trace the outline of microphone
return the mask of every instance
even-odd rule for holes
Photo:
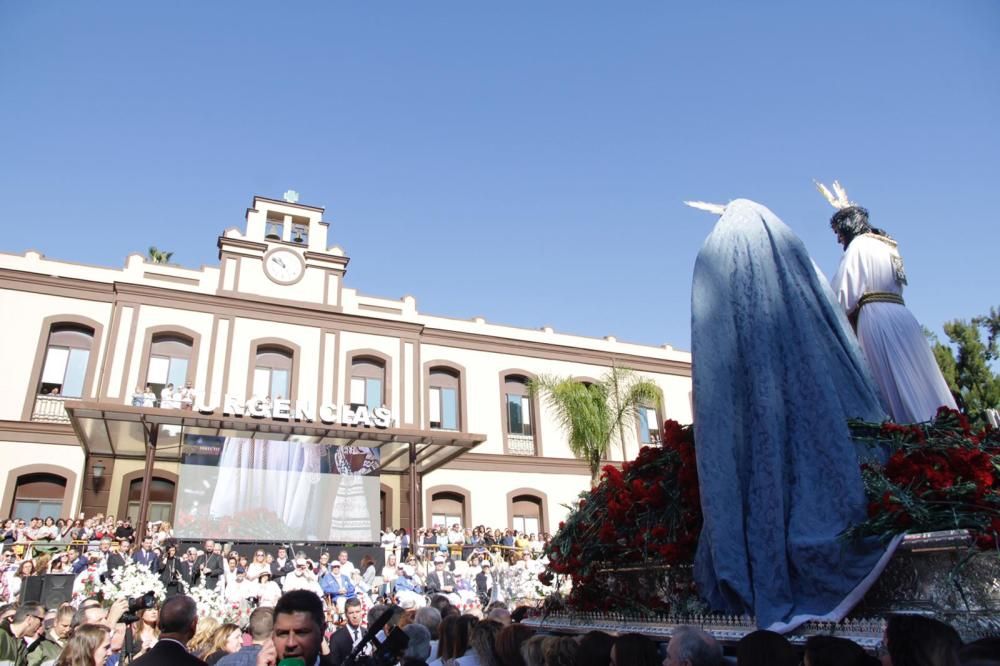
[[[402,613],[403,609],[399,606],[395,605],[390,605],[368,629],[362,639],[347,658],[341,664],[341,666],[348,666],[355,663],[357,658],[369,643],[374,643],[377,649],[381,644],[376,638],[377,635],[395,615]]]

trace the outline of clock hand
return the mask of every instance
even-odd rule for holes
[[[275,262],[283,268],[287,268],[286,264],[278,257],[272,257],[272,260]]]

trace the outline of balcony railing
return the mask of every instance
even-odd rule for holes
[[[533,436],[527,435],[507,434],[507,453],[511,455],[517,455],[532,456],[536,455],[535,444]]]
[[[68,399],[62,396],[42,395],[37,395],[35,401],[31,419],[33,421],[60,423],[69,423],[70,421],[64,407],[64,402]]]

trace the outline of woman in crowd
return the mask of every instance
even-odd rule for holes
[[[51,559],[48,569],[48,574],[64,574],[68,573],[66,565],[66,561],[69,554],[63,553]]]
[[[77,519],[72,525],[69,530],[68,537],[70,541],[90,541],[92,534],[92,530],[89,530],[85,525],[83,520]]]
[[[411,544],[410,537],[406,529],[400,528],[397,533],[399,540],[399,545],[400,559],[404,559],[410,554]]]
[[[43,525],[37,530],[35,537],[36,541],[57,541],[60,537],[59,529],[56,525],[55,520],[50,516],[45,518]]]
[[[240,649],[242,642],[242,633],[238,625],[231,623],[226,623],[217,627],[213,633],[211,639],[211,644],[208,651],[208,655],[204,659],[208,666],[213,666],[223,657],[236,652]]]
[[[17,567],[8,580],[8,602],[15,601],[18,599],[24,579],[36,575],[35,564],[33,560],[29,559],[25,559]]]
[[[395,580],[397,576],[397,559],[395,553],[390,553],[386,559],[386,563],[382,570],[382,586],[380,590],[380,595],[386,598],[391,598],[393,594],[395,585]]]
[[[196,633],[188,643],[188,648],[191,654],[203,660],[208,656],[211,650],[214,632],[219,628],[220,624],[218,620],[210,616],[203,618],[199,618]]]
[[[884,644],[888,651],[888,661],[882,661],[887,666],[959,666],[959,652],[962,647],[962,642],[956,630],[949,625],[934,619],[917,615],[897,614],[889,617],[885,633]]]
[[[758,630],[744,636],[737,644],[737,666],[797,666],[799,660],[793,647],[785,637],[775,632],[764,630]]]
[[[662,660],[659,657],[657,646],[654,642],[645,636],[635,633],[629,633],[620,636],[616,639],[611,650],[610,661],[611,666],[660,666]]]
[[[138,613],[138,620],[132,625],[133,637],[132,648],[131,652],[133,656],[139,656],[145,654],[155,645],[159,638],[159,630],[157,626],[159,615],[159,609],[155,608],[144,609]]]
[[[183,582],[181,572],[182,563],[177,556],[177,547],[172,543],[166,547],[164,556],[161,558],[159,568],[159,576],[161,581],[166,589],[167,597],[171,597],[183,592]]]
[[[602,631],[593,630],[581,637],[578,660],[578,666],[608,666],[611,662],[612,650],[615,644],[615,638]]]
[[[525,666],[525,662],[521,654],[521,648],[534,634],[534,630],[524,624],[512,624],[503,628],[497,637],[495,647],[496,653],[500,666]]]
[[[481,620],[470,629],[470,640],[471,654],[459,660],[460,666],[500,666],[496,653],[496,644],[498,636],[504,627],[500,623],[492,620]]]
[[[374,582],[377,574],[374,560],[370,555],[366,554],[362,559],[358,570],[360,571],[363,584],[366,591],[372,592],[374,587]]]
[[[449,615],[443,619],[439,627],[438,659],[430,662],[429,666],[456,666],[460,658],[466,655],[469,650],[469,624],[459,615]]]
[[[56,662],[56,666],[102,666],[110,652],[111,646],[111,630],[104,625],[86,624],[76,628]]]
[[[153,535],[153,541],[154,547],[162,547],[169,541],[174,539],[172,527],[171,523],[168,521],[161,521],[156,531]]]
[[[260,573],[257,580],[259,587],[259,599],[258,606],[274,607],[281,595],[283,593],[277,583],[271,580],[271,574],[269,570]]]
[[[259,548],[254,554],[253,560],[246,569],[246,578],[257,583],[261,574],[270,572],[270,567],[266,560],[266,553]]]

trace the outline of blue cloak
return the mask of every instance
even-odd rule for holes
[[[786,632],[808,619],[839,620],[864,594],[888,559],[887,547],[874,541],[844,542],[842,530],[866,519],[866,503],[856,449],[845,422],[851,417],[880,422],[886,415],[844,313],[798,237],[768,209],[750,200],[732,201],[705,242],[695,264],[692,294],[692,336],[695,439],[704,523],[694,567],[700,593],[714,609],[756,616],[758,626]]]

